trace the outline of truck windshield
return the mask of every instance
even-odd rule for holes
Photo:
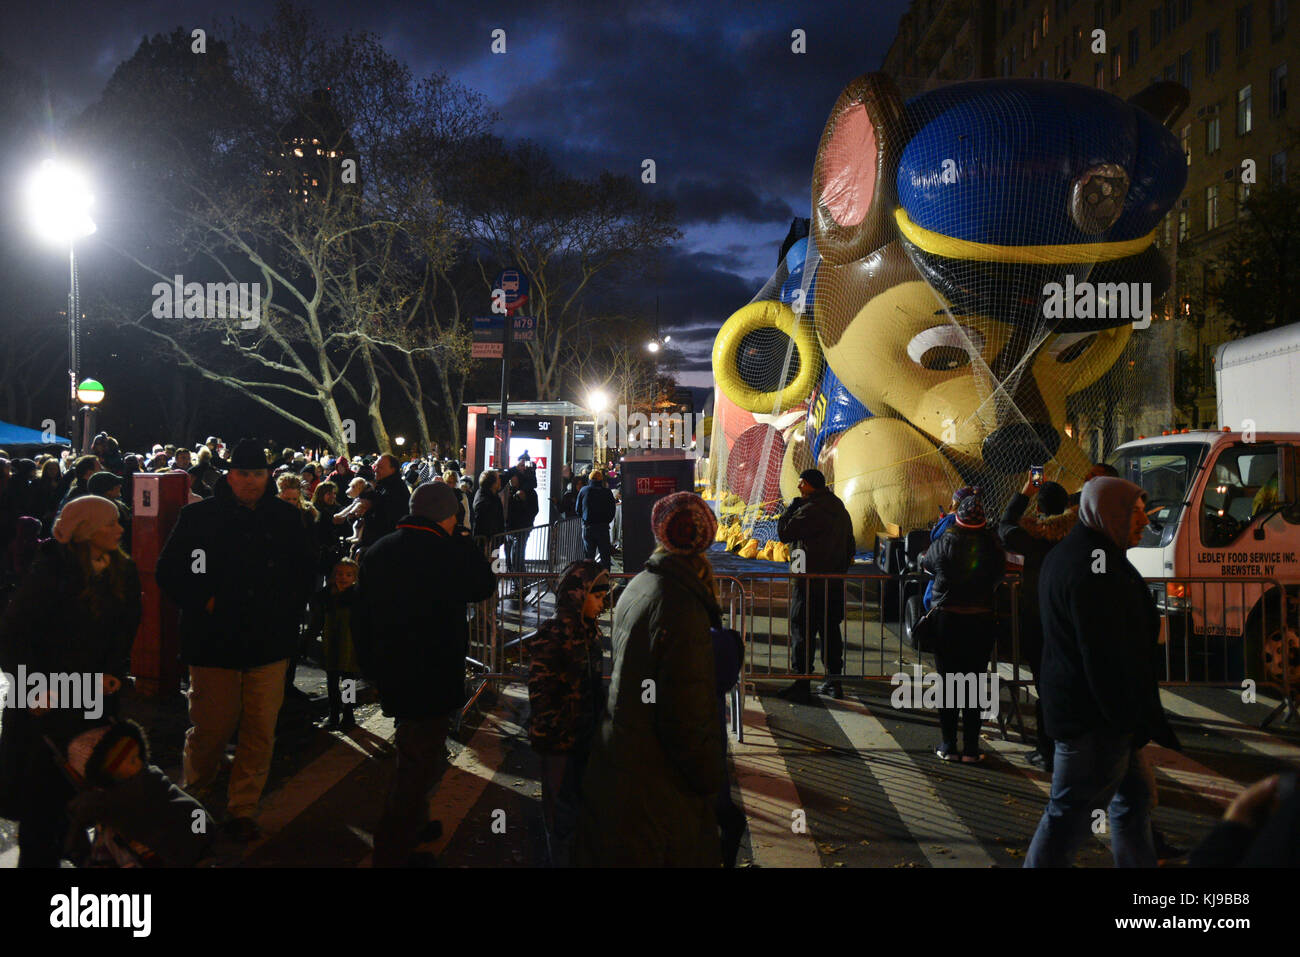
[[[1192,478],[1206,453],[1208,446],[1200,443],[1172,443],[1167,445],[1140,446],[1119,451],[1112,463],[1121,477],[1141,486],[1147,493],[1148,513],[1154,526],[1172,526],[1177,521]]]

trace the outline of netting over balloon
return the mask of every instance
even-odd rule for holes
[[[1129,102],[1090,87],[1049,81],[987,80],[940,88],[904,103],[888,76],[873,73],[849,83],[832,110],[814,160],[810,234],[792,243],[778,268],[754,299],[724,322],[714,343],[713,365],[717,386],[709,482],[723,518],[763,542],[770,516],[795,494],[800,471],[819,467],[850,510],[860,546],[870,547],[876,533],[928,526],[962,485],[980,485],[991,510],[1000,509],[1035,465],[1073,492],[1083,480],[1091,459],[1066,430],[1071,420],[1108,418],[1139,397],[1154,338],[1147,327],[1170,283],[1170,270],[1154,236],[1186,183],[1185,155],[1165,125],[1186,106],[1186,91],[1175,84],[1156,84]]]

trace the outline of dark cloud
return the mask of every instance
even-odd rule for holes
[[[790,205],[777,197],[760,197],[756,191],[745,183],[688,179],[678,182],[672,196],[681,223],[686,226],[696,222],[716,223],[727,218],[756,223],[777,223],[791,219],[794,213]]]

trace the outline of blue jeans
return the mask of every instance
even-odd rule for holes
[[[1157,867],[1150,825],[1151,796],[1142,769],[1138,750],[1133,744],[1132,736],[1092,732],[1073,739],[1055,741],[1055,761],[1049,802],[1043,814],[1026,855],[1024,867],[1068,867],[1091,830],[1094,809],[1107,805],[1113,858],[1117,867]]]

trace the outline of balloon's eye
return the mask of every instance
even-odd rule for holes
[[[936,371],[950,371],[968,365],[974,356],[983,351],[984,339],[981,333],[971,327],[948,324],[929,328],[919,333],[908,343],[907,352],[912,361],[926,369]]]

